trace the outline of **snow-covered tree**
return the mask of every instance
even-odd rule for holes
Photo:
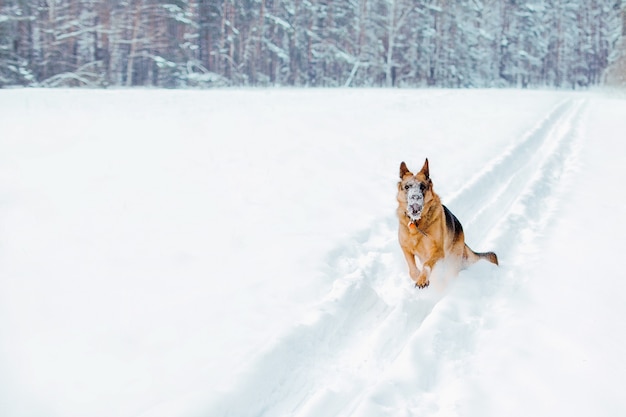
[[[216,0],[113,0],[102,2],[91,0],[5,0],[0,3],[0,85],[89,86],[121,85],[175,87],[229,85],[358,86],[527,87],[547,85],[565,88],[576,88],[601,83],[603,72],[614,58],[615,46],[620,38],[621,0]]]

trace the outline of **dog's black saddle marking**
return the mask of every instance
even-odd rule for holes
[[[454,237],[454,241],[456,241],[462,233],[464,231],[460,222],[444,204],[443,207],[446,219],[446,226],[448,230]]]

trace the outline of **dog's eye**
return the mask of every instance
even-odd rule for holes
[[[422,183],[421,182],[419,186],[421,188],[419,189],[423,192],[426,188],[426,185]]]
[[[405,185],[404,188],[405,190],[409,190],[410,186],[409,188],[409,185]]]

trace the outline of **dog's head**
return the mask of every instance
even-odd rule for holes
[[[413,223],[419,220],[426,205],[432,198],[433,189],[431,180],[429,174],[429,164],[427,158],[422,168],[417,174],[413,174],[407,167],[404,161],[400,166],[400,182],[398,182],[398,193],[397,198],[400,205],[404,207],[405,212]]]

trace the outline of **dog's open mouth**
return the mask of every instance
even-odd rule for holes
[[[409,206],[408,211],[409,217],[411,217],[413,221],[419,219],[421,215],[422,207],[416,204],[414,204]]]
[[[417,187],[411,188],[407,191],[407,214],[412,221],[416,221],[420,219],[424,203],[424,197],[422,193]]]

